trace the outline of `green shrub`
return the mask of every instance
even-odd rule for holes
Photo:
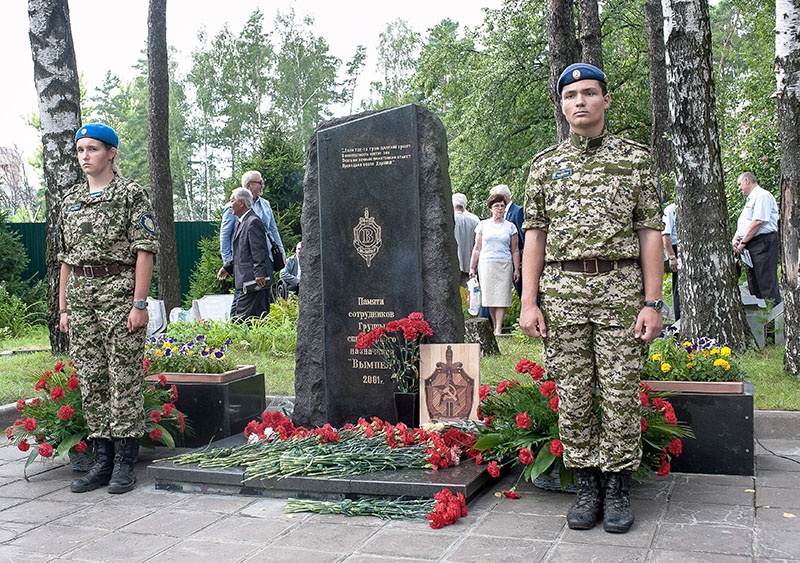
[[[198,247],[201,252],[201,256],[190,276],[190,284],[188,293],[184,301],[184,309],[190,309],[194,299],[199,299],[206,295],[230,293],[232,285],[230,281],[217,281],[217,274],[222,265],[222,261],[219,249],[219,241],[218,237],[202,237],[198,243]]]
[[[251,321],[248,341],[251,349],[260,352],[270,352],[275,355],[282,356],[293,356],[295,351],[297,322],[299,313],[298,301],[296,295],[291,295],[288,300],[278,299],[277,302],[271,304],[269,316]]]
[[[30,326],[36,322],[37,316],[34,308],[26,304],[21,298],[16,295],[9,293],[6,286],[6,281],[0,282],[0,338],[18,337],[26,333]]]

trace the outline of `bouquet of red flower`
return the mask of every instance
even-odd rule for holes
[[[34,387],[40,396],[28,400],[20,399],[16,404],[21,416],[5,431],[10,444],[25,452],[30,451],[25,467],[29,466],[37,456],[48,458],[55,456],[65,457],[70,453],[91,453],[88,442],[89,430],[83,414],[78,375],[70,363],[57,362],[52,370],[45,371]],[[167,388],[165,378],[158,387],[149,384],[144,391],[144,409],[146,416],[146,434],[138,440],[142,446],[153,448],[157,442],[174,449],[176,438],[181,439],[187,428],[183,413],[177,410],[174,405],[177,400],[177,392],[174,386]]]
[[[374,348],[380,353],[392,373],[391,377],[395,380],[398,392],[419,392],[419,367],[420,345],[425,337],[432,336],[433,332],[429,324],[425,321],[422,313],[414,312],[407,317],[396,321],[391,321],[384,326],[379,326],[368,332],[360,332],[357,338],[355,349],[359,351]]]
[[[565,468],[562,461],[563,445],[559,439],[558,420],[558,399],[555,382],[549,379],[542,367],[524,358],[516,366],[517,373],[530,375],[530,380],[523,384],[517,380],[503,381],[493,389],[486,385],[480,388],[480,415],[485,424],[474,447],[482,452],[477,463],[489,461],[488,472],[495,477],[499,477],[501,466],[519,464],[524,466],[523,477],[531,482],[541,474],[553,471],[559,471],[562,488],[568,485],[575,479],[572,470]],[[673,407],[662,395],[655,393],[643,383],[640,387],[643,456],[641,466],[632,476],[638,480],[652,471],[663,477],[670,472],[670,460],[682,452],[681,438],[693,436],[690,428],[677,420]],[[598,401],[595,406],[599,413],[600,406]]]

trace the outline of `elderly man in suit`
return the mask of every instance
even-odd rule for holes
[[[233,254],[231,259],[224,264],[218,273],[217,278],[222,280],[233,274],[235,288],[241,292],[236,302],[235,317],[243,320],[253,317],[259,317],[269,312],[268,291],[266,287],[271,268],[266,233],[263,222],[253,210],[253,196],[247,188],[235,188],[230,196],[230,207],[232,212],[238,219],[235,233],[233,237]]]

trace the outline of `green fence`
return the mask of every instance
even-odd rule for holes
[[[192,222],[175,222],[175,228],[180,278],[181,296],[182,302],[188,293],[190,275],[200,257],[198,243],[201,238],[217,238],[219,225],[213,222],[196,221]],[[23,274],[23,278],[45,279],[46,275],[45,253],[46,243],[46,223],[7,223],[10,230],[19,234],[21,242],[25,246],[29,260],[28,267]]]

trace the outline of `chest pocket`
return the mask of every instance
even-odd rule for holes
[[[637,197],[637,181],[638,175],[631,165],[612,163],[605,166],[604,173],[609,190],[607,202],[607,216],[621,227],[631,227],[633,220]]]

